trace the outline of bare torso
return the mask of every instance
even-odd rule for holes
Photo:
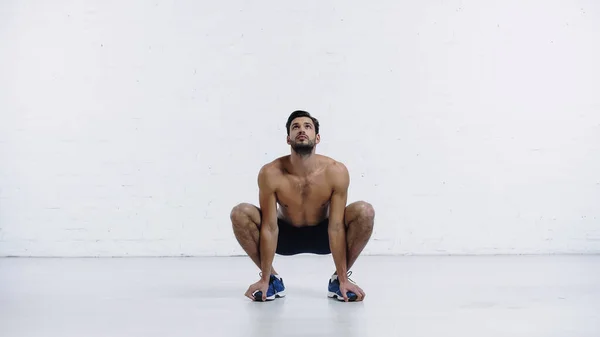
[[[332,184],[327,178],[327,170],[330,165],[335,165],[336,161],[325,156],[315,154],[316,166],[309,174],[300,176],[293,173],[289,156],[285,156],[277,159],[268,165],[272,167],[269,171],[276,187],[275,192],[278,205],[277,217],[287,221],[295,226],[309,226],[318,224],[328,216],[330,201],[333,190]]]

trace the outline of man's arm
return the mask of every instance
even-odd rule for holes
[[[329,225],[328,229],[329,235],[330,247],[336,268],[338,279],[342,282],[347,282],[347,249],[346,232],[344,220],[345,211],[347,200],[347,195],[349,184],[349,174],[345,165],[338,162],[328,168],[328,179],[332,182],[333,190],[330,205]]]
[[[258,176],[259,194],[259,201],[262,214],[261,219],[259,248],[262,274],[261,281],[268,281],[270,277],[272,264],[276,249],[278,236],[277,213],[276,211],[277,207],[276,202],[275,189],[272,176],[269,173],[269,167],[263,167],[260,171]]]

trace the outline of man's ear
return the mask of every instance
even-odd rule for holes
[[[290,145],[291,145],[290,138],[289,134],[286,138],[287,144]]]
[[[320,134],[318,134],[316,135],[315,144],[321,143],[320,142]]]

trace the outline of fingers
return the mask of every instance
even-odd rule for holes
[[[357,299],[358,301],[362,301],[363,300],[365,295],[363,291],[360,287],[356,286],[355,293],[357,295]]]
[[[254,301],[254,299],[251,295],[250,289],[248,289],[245,294],[245,298],[246,297]]]
[[[266,301],[266,297],[267,289],[258,289],[250,287],[245,293],[244,295],[248,298],[253,301],[259,301],[255,296],[256,293],[260,291],[262,294],[262,301],[264,302]]]
[[[340,287],[340,291],[342,294],[344,301],[345,302],[349,302],[349,298],[347,293],[352,290],[345,287]]]
[[[256,289],[252,287],[251,287],[246,291],[245,296],[248,298],[253,301],[257,301],[257,299],[255,296],[256,292],[260,291],[260,289]],[[263,302],[265,297],[263,292]]]
[[[357,297],[357,301],[361,301],[364,300],[365,296],[366,296],[364,291],[359,287],[355,285],[349,290],[355,293]]]

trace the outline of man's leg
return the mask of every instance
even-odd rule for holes
[[[261,214],[259,208],[251,204],[243,203],[234,207],[230,213],[230,217],[232,224],[234,234],[238,242],[251,259],[257,265],[259,269],[261,268],[259,244],[261,218]],[[275,270],[271,266],[272,274],[277,274]]]
[[[367,244],[371,236],[373,230],[375,213],[371,204],[363,201],[357,201],[347,206],[345,212],[345,218],[347,246],[347,270],[349,270]]]
[[[344,219],[346,230],[347,252],[347,270],[349,271],[369,240],[373,230],[374,220],[374,209],[370,204],[363,201],[359,201],[351,204],[346,207]],[[329,281],[328,292],[328,296],[339,300],[343,300],[342,292],[336,271]],[[365,295],[359,287],[358,290],[347,291],[347,296],[349,301],[362,300],[364,297],[353,291],[358,291]],[[355,288],[358,286],[352,286]]]

